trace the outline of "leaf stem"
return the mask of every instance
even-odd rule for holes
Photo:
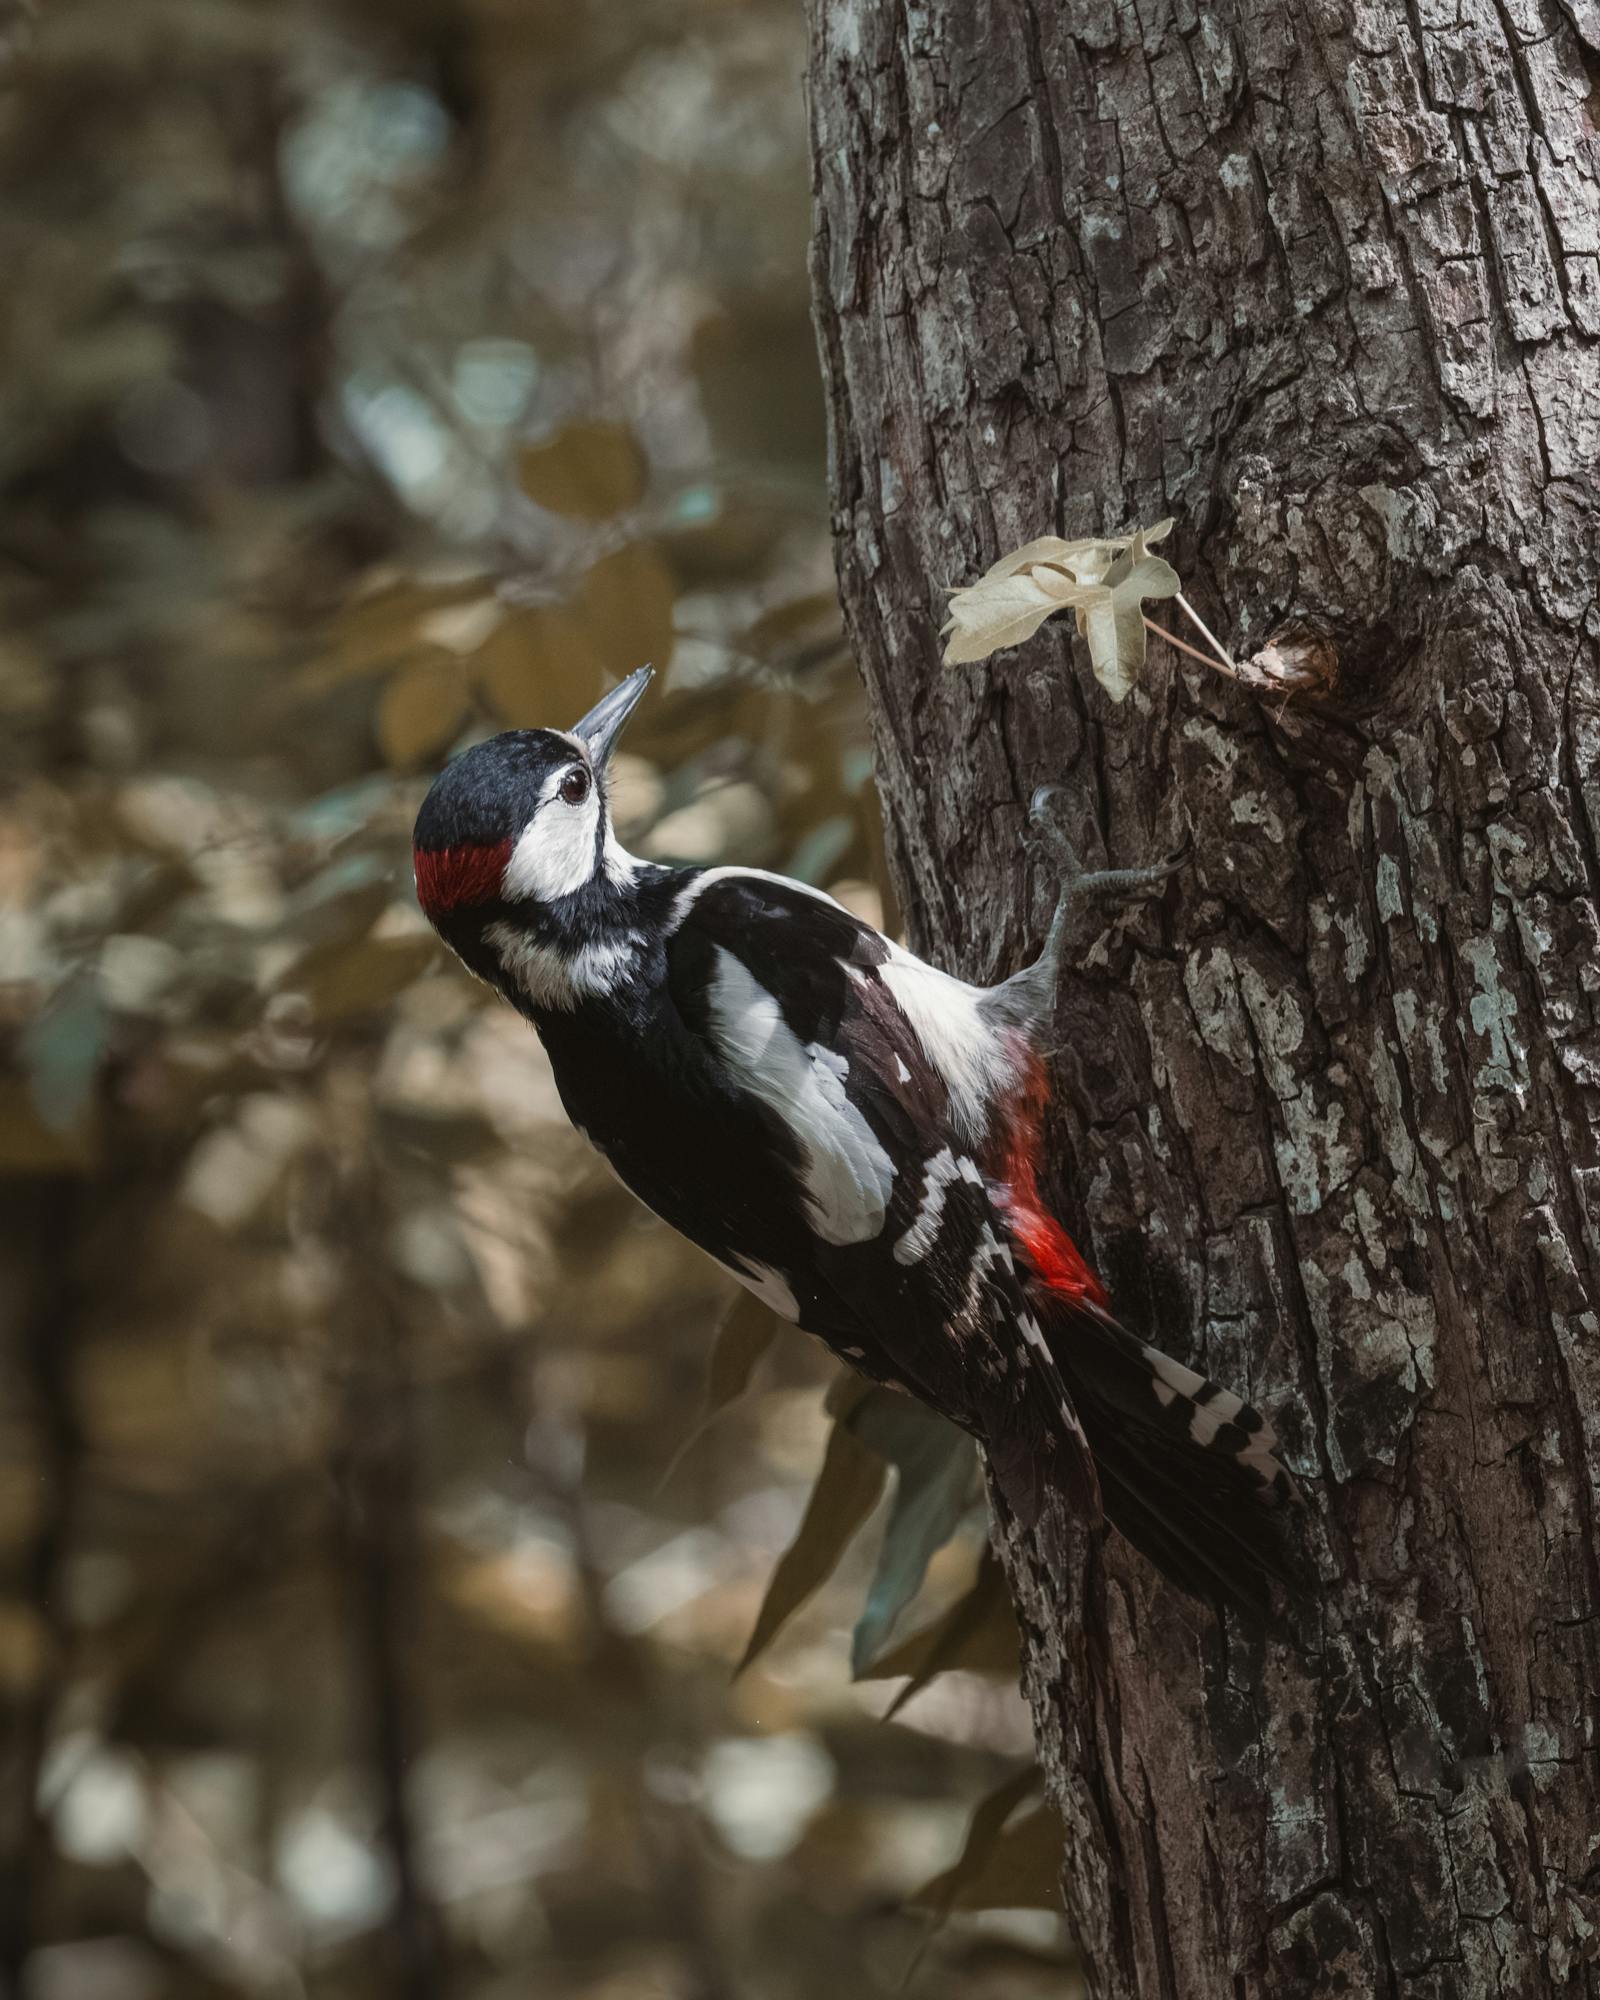
[[[1180,591],[1174,594],[1174,601],[1209,644],[1232,678],[1238,678],[1238,670],[1227,651],[1217,639]]]
[[[1232,665],[1200,651],[1141,613],[1145,627],[1177,650],[1216,671],[1220,671],[1233,678],[1237,678],[1237,673]]]

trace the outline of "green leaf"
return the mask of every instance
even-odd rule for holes
[[[851,1433],[897,1469],[896,1491],[867,1601],[852,1638],[852,1673],[859,1678],[887,1639],[899,1615],[919,1591],[933,1554],[950,1539],[975,1494],[978,1475],[977,1449],[966,1434],[901,1393],[875,1388],[844,1419]]]
[[[758,1614],[756,1624],[736,1672],[741,1674],[771,1641],[785,1622],[825,1581],[879,1499],[887,1476],[884,1461],[852,1435],[847,1418],[835,1420],[821,1469],[796,1536],[779,1561]]]
[[[414,660],[388,679],[378,703],[376,721],[378,740],[387,764],[402,770],[434,757],[451,743],[469,714],[470,701],[459,670],[453,662],[436,658]]]
[[[1015,1773],[975,1808],[959,1860],[913,1895],[912,1905],[932,1912],[936,1928],[956,1909],[1038,1908],[1056,1911],[1061,1908],[1060,1883],[1064,1865],[1064,1844],[1059,1819],[1046,1802],[1012,1823],[1012,1815],[1042,1784],[1042,1775],[1035,1765]]]
[[[986,1548],[973,1587],[936,1619],[872,1661],[857,1678],[876,1679],[908,1676],[907,1684],[896,1695],[884,1718],[891,1718],[942,1670],[993,1671],[1015,1679],[1021,1644],[1002,1568],[991,1550]]]

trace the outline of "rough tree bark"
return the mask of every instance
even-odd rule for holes
[[[1119,1547],[1086,1548],[1069,1523],[1001,1542],[1022,1621],[1040,1752],[1068,1831],[1067,1897],[1096,1996],[1600,1994],[1600,1561],[1600,1145],[1597,492],[1600,445],[1600,13],[1591,0],[1230,0],[1217,12],[1184,0],[941,0],[905,6],[814,0],[815,297],[828,388],[841,593],[872,701],[893,861],[918,948],[974,976],[1008,968],[1040,926],[1047,891],[1020,865],[1025,801],[1041,779],[1068,784],[1087,862],[1134,863],[1194,835],[1194,858],[1161,907],[1120,920],[1063,1000],[1061,1193],[1129,1320],[1273,1412],[1309,1489],[1322,1592],[1299,1640],[1212,1626]],[[1207,613],[1247,649],[1295,617],[1335,636],[1340,686],[1281,706],[1164,654],[1124,708],[1108,705],[1061,626],[977,669],[939,670],[940,593],[1035,534],[1107,531],[1177,513],[1174,559]]]

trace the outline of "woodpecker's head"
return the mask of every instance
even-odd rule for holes
[[[486,971],[472,946],[495,920],[534,920],[571,904],[626,871],[627,861],[612,839],[606,795],[606,767],[624,725],[649,683],[651,668],[639,669],[604,697],[570,732],[543,729],[506,732],[474,746],[448,765],[429,789],[413,830],[418,901],[431,922],[474,970]]]

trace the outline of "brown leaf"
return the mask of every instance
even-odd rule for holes
[[[672,651],[676,582],[655,544],[635,541],[592,564],[579,585],[576,606],[590,645],[605,670],[619,677],[650,661],[664,664]]]
[[[436,756],[450,744],[467,718],[471,704],[458,666],[435,659],[418,661],[402,669],[388,680],[378,704],[377,733],[386,762],[402,770]]]
[[[812,1596],[830,1574],[882,1494],[888,1468],[883,1460],[859,1442],[841,1421],[834,1422],[824,1461],[796,1536],[777,1564],[758,1614],[756,1624],[736,1672],[742,1672],[772,1640],[791,1615]]]
[[[503,723],[514,728],[565,727],[589,708],[603,689],[605,678],[600,660],[584,622],[567,607],[553,606],[525,607],[504,621],[492,634],[478,656],[475,671],[483,696]]]
[[[588,520],[604,520],[637,504],[645,492],[647,469],[644,456],[632,432],[623,425],[605,422],[586,422],[569,425],[547,443],[524,448],[519,457],[519,482],[529,498],[552,512]]]
[[[755,1370],[770,1349],[780,1330],[781,1322],[755,1295],[741,1288],[720,1325],[708,1364],[704,1412],[708,1420],[741,1396],[748,1387]]]
[[[440,948],[430,936],[410,935],[392,938],[365,937],[308,953],[281,981],[282,988],[306,995],[314,1022],[323,1026],[387,1006],[396,996],[439,961]]]
[[[0,1176],[20,1174],[30,1176],[83,1171],[91,1166],[96,1148],[92,1125],[79,1129],[56,1131],[42,1117],[30,1091],[20,1079],[0,1078]]]
[[[327,650],[296,676],[303,693],[318,693],[346,679],[387,670],[412,658],[424,642],[428,620],[483,599],[486,587],[481,575],[444,582],[401,580],[354,597],[338,613],[332,623]]]

